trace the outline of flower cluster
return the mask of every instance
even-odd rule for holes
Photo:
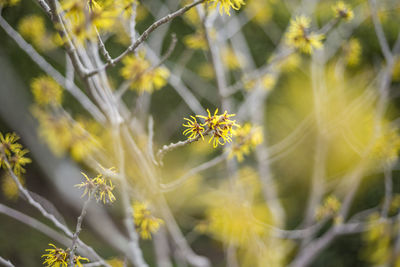
[[[56,105],[60,105],[62,100],[63,91],[59,84],[52,79],[51,77],[47,76],[42,76],[33,80],[31,84],[31,89],[36,103],[42,106],[51,105],[49,104]]]
[[[166,85],[169,74],[169,70],[163,67],[158,67],[152,68],[150,62],[145,59],[145,54],[141,53],[137,56],[134,55],[125,57],[122,62],[123,62],[124,66],[121,70],[122,77],[131,82],[131,88],[141,93],[145,91],[151,93],[156,90],[160,89]]]
[[[133,216],[136,227],[140,235],[143,239],[151,239],[151,234],[157,232],[160,227],[164,222],[162,219],[153,216],[150,211],[147,203],[137,202],[135,202],[132,206],[133,212]]]
[[[318,49],[322,47],[322,40],[324,39],[324,35],[315,33],[310,31],[310,27],[311,19],[305,16],[299,16],[290,22],[289,28],[286,34],[286,43],[290,46],[300,50],[305,53],[310,54],[312,53],[314,49]]]
[[[46,249],[47,254],[42,255],[42,257],[45,257],[45,261],[42,263],[44,264],[48,267],[66,267],[71,266],[68,264],[69,260],[69,249],[64,250],[64,249],[56,247],[55,245],[50,243],[49,246],[53,247],[52,248]],[[89,261],[89,259],[88,259],[78,255],[74,256],[74,267],[81,267],[83,266],[81,262],[82,261],[90,262]]]
[[[114,187],[111,180],[107,179],[103,177],[103,174],[99,174],[95,177],[93,178],[89,178],[86,174],[82,172],[83,177],[84,176],[86,180],[79,184],[75,185],[76,187],[80,188],[84,188],[84,192],[82,196],[82,197],[88,194],[88,196],[94,195],[97,201],[101,201],[105,204],[111,202],[111,203],[115,201],[116,199],[112,191],[113,191]]]
[[[345,20],[345,21],[349,21],[353,19],[354,15],[353,11],[351,9],[347,4],[342,1],[339,1],[332,7],[336,18],[341,18]]]
[[[317,220],[321,220],[328,217],[335,215],[339,210],[341,206],[341,204],[339,200],[334,196],[330,195],[331,196],[326,197],[322,206],[318,207],[318,208],[316,211],[315,216]]]
[[[261,127],[253,127],[250,123],[246,123],[244,126],[237,130],[236,130],[234,134],[235,140],[232,145],[229,157],[236,157],[239,162],[243,161],[245,155],[248,155],[252,149],[253,149],[258,145],[262,143],[263,139],[263,135]]]
[[[224,145],[232,141],[231,137],[232,137],[234,131],[234,127],[239,127],[235,120],[230,120],[231,117],[235,116],[235,114],[228,114],[226,110],[222,115],[218,115],[218,110],[217,108],[212,116],[210,112],[207,108],[208,116],[196,115],[197,117],[191,116],[192,120],[185,118],[187,120],[187,124],[183,124],[183,126],[188,128],[183,132],[184,136],[189,134],[188,140],[197,140],[201,137],[203,140],[205,135],[211,135],[209,142],[213,144],[214,149],[219,145]],[[197,122],[196,117],[204,120],[204,122],[202,123]]]
[[[73,159],[80,161],[97,149],[100,145],[99,140],[97,137],[100,132],[99,125],[95,122],[84,118],[80,118],[76,121],[66,115],[57,113],[51,113],[44,109],[37,106],[32,107],[32,112],[39,122],[39,134],[46,142],[54,154],[58,156],[62,156],[68,152],[70,153]]]
[[[59,43],[60,39],[59,35],[55,35],[47,31],[46,28],[44,18],[38,15],[31,15],[21,19],[18,26],[18,30],[23,37],[29,41],[39,50],[43,52],[56,48],[58,43]]]
[[[219,4],[219,11],[221,15],[222,15],[224,11],[226,14],[230,16],[230,9],[232,8],[235,10],[239,10],[243,4],[244,6],[245,4],[244,0],[207,0],[207,3],[211,3],[212,2],[214,3],[213,7],[216,7],[217,4]]]
[[[0,167],[6,169],[10,168],[18,176],[25,172],[24,166],[32,161],[24,156],[29,152],[27,149],[23,149],[22,145],[18,143],[19,137],[14,133],[8,133],[4,135],[0,131]]]

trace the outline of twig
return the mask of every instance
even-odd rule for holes
[[[4,265],[2,266],[10,267],[14,267],[14,266],[10,261],[5,259],[0,256],[0,264]]]
[[[44,234],[54,240],[64,245],[65,246],[69,246],[71,242],[70,238],[66,237],[53,229],[34,218],[20,212],[4,205],[0,203],[0,213],[1,213],[10,217],[31,227]]]
[[[392,171],[391,167],[387,166],[386,166],[384,170],[384,175],[385,193],[383,206],[382,208],[381,215],[383,218],[387,218],[388,217],[390,205],[392,200],[393,186],[392,175]]]
[[[227,158],[228,153],[224,153],[198,166],[191,169],[179,178],[174,181],[167,184],[160,184],[160,185],[162,192],[168,192],[172,191],[176,189],[188,179],[192,177],[197,173],[203,171],[212,167],[223,161],[223,160]]]
[[[84,203],[81,213],[77,220],[76,229],[73,235],[72,239],[72,243],[70,249],[70,254],[69,265],[73,267],[74,265],[74,260],[76,248],[76,245],[78,237],[82,229],[81,225],[86,214],[88,205],[91,200],[92,194],[88,194],[88,198]],[[94,191],[96,190],[95,188]]]
[[[393,59],[392,54],[390,49],[381,24],[377,14],[377,11],[376,0],[369,0],[370,8],[371,15],[375,30],[381,49],[387,63],[389,63],[394,60]]]
[[[102,113],[91,101],[86,95],[82,93],[80,89],[75,85],[71,87],[67,86],[68,82],[63,75],[62,75],[41,56],[30,44],[25,41],[19,33],[12,28],[2,16],[0,16],[0,25],[5,31],[17,44],[38,66],[45,72],[61,85],[65,87],[86,110],[98,121],[102,123],[106,121],[105,117]]]
[[[133,264],[137,267],[146,267],[148,266],[143,257],[142,251],[139,245],[139,238],[135,228],[134,218],[132,212],[130,204],[130,199],[128,191],[128,184],[125,173],[125,158],[121,140],[122,138],[120,131],[121,126],[117,126],[119,127],[113,131],[114,139],[116,143],[115,146],[115,151],[119,164],[119,169],[121,180],[121,195],[124,211],[124,223],[129,235],[129,248],[132,254],[133,255],[127,255],[128,257],[131,256],[130,259]]]
[[[176,149],[176,148],[184,146],[192,143],[198,141],[201,137],[202,136],[198,135],[194,138],[185,140],[186,141],[180,141],[176,143],[172,143],[168,145],[164,145],[157,153],[157,159],[160,165],[163,165],[162,160],[166,153]],[[211,131],[211,130],[209,127],[203,134],[203,136],[207,136]]]
[[[166,53],[159,62],[155,65],[134,76],[132,79],[126,80],[123,82],[121,86],[117,90],[115,94],[118,99],[122,97],[126,92],[129,88],[131,84],[138,80],[146,74],[154,70],[162,65],[169,57],[172,53],[176,46],[177,41],[176,34],[173,33],[171,36],[172,36],[172,40],[168,49]]]
[[[149,34],[162,25],[166,23],[183,14],[193,7],[204,2],[206,0],[197,0],[191,4],[187,5],[176,11],[162,18],[155,22],[143,32],[137,40],[133,43],[122,53],[119,56],[112,60],[112,63],[115,64],[122,60],[125,56],[131,52],[134,52],[138,46],[139,47],[144,41],[146,41],[149,36]],[[102,71],[111,66],[111,65],[112,64],[108,63],[94,70],[90,71],[86,74],[86,78],[94,75],[101,71]]]
[[[64,232],[67,236],[71,238],[73,237],[73,233],[52,214],[46,211],[42,205],[33,199],[28,191],[24,188],[15,174],[11,168],[9,163],[7,159],[3,158],[4,162],[6,163],[7,169],[10,175],[14,181],[16,183],[20,193],[27,199],[28,203],[35,207],[44,217],[48,219],[58,228]],[[91,256],[97,260],[103,262],[104,266],[110,267],[93,249],[84,243],[79,239],[77,241],[79,245],[80,245],[90,252]]]

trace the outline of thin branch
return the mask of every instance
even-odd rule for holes
[[[136,75],[131,79],[127,80],[125,80],[122,84],[117,90],[115,94],[118,99],[122,97],[126,92],[129,88],[131,84],[138,80],[146,74],[154,70],[162,65],[170,56],[174,50],[176,46],[177,41],[176,34],[173,33],[171,36],[172,38],[170,45],[166,53],[160,60],[157,64],[151,67]]]
[[[14,267],[14,266],[10,261],[5,259],[0,256],[0,264],[7,267]]]
[[[64,245],[65,246],[69,246],[70,242],[71,244],[71,239],[65,236],[54,230],[45,224],[44,224],[36,219],[4,205],[0,203],[0,213],[1,213],[14,219],[29,226],[34,229],[42,233],[52,239]]]
[[[137,47],[138,47],[145,41],[146,41],[150,34],[159,27],[164,24],[183,14],[193,7],[204,2],[206,0],[197,0],[191,4],[187,5],[176,11],[162,18],[155,22],[143,32],[137,40],[133,43],[121,54],[110,62],[98,68],[87,73],[86,78],[92,76],[119,62],[128,54],[135,51]]]
[[[382,209],[381,215],[383,218],[387,218],[389,213],[389,210],[392,199],[393,190],[392,171],[391,167],[385,167],[384,172],[384,176],[385,192],[384,201]]]
[[[377,13],[377,9],[376,0],[369,0],[370,8],[371,15],[375,30],[381,49],[386,61],[389,63],[393,60],[391,51],[382,26]]]
[[[129,235],[129,249],[132,255],[126,255],[131,257],[130,259],[136,267],[146,267],[148,266],[143,257],[142,251],[139,245],[139,238],[137,233],[135,229],[135,224],[130,203],[130,197],[128,191],[128,182],[125,173],[125,157],[121,139],[122,139],[120,128],[118,125],[118,128],[113,131],[113,134],[115,142],[115,151],[119,164],[119,171],[121,179],[121,195],[124,211],[124,223]]]
[[[87,208],[89,203],[91,200],[92,194],[87,194],[89,195],[87,200],[85,201],[80,215],[77,220],[76,229],[73,235],[72,239],[72,243],[70,249],[70,255],[69,264],[70,266],[74,266],[74,260],[76,248],[76,245],[78,237],[82,229],[82,223],[85,216],[87,212]]]
[[[39,203],[33,199],[28,190],[24,188],[10,166],[11,166],[7,159],[3,158],[4,161],[7,167],[8,172],[14,181],[16,183],[20,193],[27,199],[28,203],[37,209],[43,216],[51,221],[56,227],[64,232],[67,236],[71,238],[73,237],[73,233],[51,213],[47,212],[45,208]],[[78,238],[78,244],[84,248],[90,253],[92,257],[99,261],[103,262],[104,266],[110,267],[94,250],[94,249],[84,243]],[[0,153],[4,153],[1,150]]]
[[[191,169],[179,178],[174,181],[167,184],[160,184],[160,185],[162,192],[168,192],[172,191],[176,189],[182,184],[190,178],[194,176],[196,174],[200,172],[210,168],[218,164],[227,158],[228,153],[224,153],[198,166]]]
[[[201,137],[202,136],[198,135],[194,138],[185,140],[186,141],[180,141],[176,143],[172,143],[168,145],[164,145],[157,153],[157,159],[161,166],[163,164],[162,161],[162,160],[166,153],[171,152],[171,151],[176,149],[176,148],[184,146],[192,143],[198,141]],[[211,131],[211,130],[209,127],[203,134],[203,136],[207,136]]]
[[[26,42],[18,32],[14,30],[2,16],[0,16],[0,25],[5,31],[17,44],[44,72],[51,76],[54,80],[67,89],[82,106],[84,108],[98,121],[102,123],[106,121],[105,117],[102,113],[91,101],[74,83],[72,87],[68,86],[68,82],[63,75],[62,75],[40,55],[30,44]]]

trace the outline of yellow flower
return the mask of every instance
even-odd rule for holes
[[[261,127],[253,127],[250,123],[246,123],[244,126],[235,131],[234,135],[235,139],[230,151],[229,158],[236,157],[239,162],[243,161],[245,155],[248,155],[252,149],[263,142],[263,135]]]
[[[143,239],[151,239],[151,234],[157,232],[161,225],[164,223],[162,219],[154,217],[151,213],[148,207],[148,203],[136,202],[132,205],[134,221],[138,231]]]
[[[303,16],[299,16],[290,22],[290,25],[287,33],[286,34],[286,43],[290,46],[296,48],[305,53],[310,54],[312,53],[314,49],[318,49],[322,47],[322,40],[324,39],[324,35],[314,33],[309,31],[311,21],[309,17]]]
[[[395,60],[394,64],[393,69],[392,77],[395,82],[399,82],[400,80],[400,57],[396,57]]]
[[[333,195],[329,195],[329,196],[325,198],[323,205],[318,207],[318,208],[316,211],[315,216],[317,220],[321,220],[327,217],[335,215],[339,210],[341,206],[341,204],[339,200],[334,196]]]
[[[79,184],[75,185],[76,187],[80,188],[84,188],[84,192],[82,195],[82,197],[88,194],[88,196],[94,195],[97,201],[103,201],[104,204],[111,202],[111,203],[115,201],[116,199],[113,193],[112,192],[114,188],[114,187],[111,180],[106,180],[103,176],[103,174],[99,174],[95,177],[91,179],[86,174],[82,172],[82,174],[85,178],[86,180]]]
[[[350,7],[342,1],[339,1],[332,7],[336,18],[343,18],[345,21],[349,21],[353,19],[354,15],[354,14]]]
[[[158,90],[165,86],[170,73],[167,68],[161,67],[151,68],[150,62],[149,62],[144,58],[144,54],[140,54],[139,56],[132,55],[124,58],[123,61],[124,66],[121,70],[121,74],[126,80],[131,81],[131,88],[141,93],[145,91],[151,93],[155,90]]]
[[[239,54],[237,55],[233,49],[229,47],[222,50],[222,57],[223,63],[229,68],[227,69],[234,70],[239,69],[244,62],[244,60],[243,56]]]
[[[362,49],[361,45],[358,39],[352,37],[344,47],[343,50],[344,50],[345,58],[346,61],[349,66],[354,66],[358,65],[359,62],[361,57]]]
[[[21,145],[15,142],[20,138],[14,133],[8,133],[4,136],[1,132],[0,134],[0,166],[6,169],[11,168],[16,175],[18,176],[25,172],[24,166],[28,163],[31,163],[31,160],[24,156],[29,152],[27,149],[23,149]]]
[[[213,147],[215,148],[219,145],[224,145],[232,141],[231,137],[232,137],[234,131],[233,127],[239,127],[239,125],[234,121],[229,118],[233,117],[236,114],[227,114],[226,110],[222,115],[218,115],[218,109],[215,110],[214,115],[211,115],[210,111],[207,109],[208,116],[197,115],[195,116],[204,120],[204,123],[200,126],[207,126],[206,133],[211,134],[211,138],[209,139],[209,143],[213,142]]]
[[[226,14],[230,16],[230,9],[232,8],[235,10],[239,10],[243,4],[244,6],[245,4],[244,0],[207,0],[208,4],[209,3],[213,2],[214,3],[213,7],[216,7],[217,4],[219,4],[219,11],[221,15],[222,15],[224,11]]]
[[[4,196],[9,200],[15,200],[17,199],[19,195],[19,191],[18,186],[15,182],[14,180],[8,172],[5,172],[2,177],[2,181],[1,188]],[[25,184],[25,180],[21,177],[23,176],[18,176],[18,178],[21,184],[23,185]]]
[[[182,133],[185,135],[190,134],[188,138],[189,139],[194,139],[198,137],[199,135],[204,140],[203,134],[204,130],[204,127],[203,127],[197,122],[196,117],[192,116],[191,115],[192,120],[185,118],[183,119],[187,120],[187,124],[183,124],[184,127],[189,127]]]
[[[52,79],[51,77],[47,76],[41,76],[34,79],[31,84],[31,89],[36,103],[41,106],[45,106],[50,104],[57,105],[61,105],[63,91],[59,84]]]
[[[183,38],[183,41],[186,46],[191,49],[198,50],[207,50],[208,48],[208,46],[207,41],[204,32],[205,31],[199,30],[193,34],[187,35]]]
[[[47,267],[68,267],[69,265],[69,249],[65,250],[61,248],[56,247],[55,245],[50,243],[49,246],[53,247],[49,249],[44,250],[49,253],[42,255],[42,257],[45,257],[45,261],[42,263],[47,265],[45,266]],[[88,262],[90,261],[86,258],[82,257],[78,255],[74,255],[74,267],[81,267],[83,266],[81,262],[82,261],[84,261]]]

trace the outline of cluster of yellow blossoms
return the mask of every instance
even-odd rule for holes
[[[135,202],[132,206],[133,212],[133,216],[136,227],[142,239],[151,239],[151,234],[157,232],[160,227],[164,222],[163,220],[152,215],[150,211],[147,203],[137,202]]]
[[[350,7],[342,1],[338,1],[333,7],[333,10],[336,18],[341,18],[345,20],[345,21],[349,21],[353,19],[354,15],[354,14]]]
[[[64,250],[64,249],[56,247],[55,245],[50,243],[49,246],[53,247],[52,248],[46,249],[47,254],[42,255],[42,257],[45,257],[45,261],[42,263],[44,264],[48,267],[66,267],[71,266],[67,263],[69,263],[70,257],[69,249]],[[90,261],[86,258],[77,255],[75,256],[74,257],[74,267],[83,267],[81,261],[85,261],[88,262]]]
[[[17,143],[19,137],[14,133],[8,133],[4,135],[0,131],[0,167],[3,167],[5,169],[11,169],[18,176],[25,172],[24,165],[31,162],[31,160],[25,156],[29,151],[23,148],[21,144]]]
[[[239,127],[235,120],[230,120],[231,117],[235,116],[235,114],[228,114],[226,110],[222,115],[218,115],[218,110],[217,108],[212,116],[210,112],[207,108],[208,116],[197,115],[196,116],[191,116],[192,120],[185,118],[188,124],[183,124],[183,126],[188,128],[182,133],[185,135],[189,135],[188,139],[192,140],[193,139],[197,140],[201,137],[204,141],[204,136],[211,134],[211,138],[209,140],[210,144],[212,141],[214,149],[220,145],[224,145],[231,142],[234,130],[234,128]],[[197,122],[196,117],[204,120],[204,122],[202,123]]]
[[[145,54],[140,52],[138,56],[133,55],[125,57],[122,62],[123,62],[124,66],[121,70],[122,77],[131,82],[131,88],[141,93],[145,91],[151,93],[156,90],[158,90],[165,86],[170,74],[167,68],[163,67],[151,67],[150,62],[145,59]]]
[[[111,203],[115,201],[116,199],[112,191],[113,191],[114,187],[111,180],[109,179],[105,179],[103,175],[104,174],[99,174],[95,177],[93,178],[89,178],[86,174],[82,172],[82,174],[85,178],[86,180],[80,184],[74,185],[79,188],[84,188],[84,192],[82,196],[82,197],[88,194],[88,196],[94,195],[97,201],[101,201],[105,204],[111,202]]]
[[[286,43],[290,46],[300,50],[305,53],[310,54],[312,53],[314,49],[318,49],[322,47],[322,40],[324,39],[324,35],[315,33],[310,31],[310,27],[311,19],[305,16],[299,16],[290,22],[289,28],[286,34]]]
[[[235,131],[234,136],[236,141],[233,143],[229,157],[236,157],[239,162],[243,161],[244,157],[250,153],[250,151],[263,142],[263,133],[261,127],[252,127],[250,123],[246,123],[244,126]]]
[[[320,206],[316,211],[315,216],[317,220],[321,220],[328,217],[333,216],[338,212],[341,206],[341,204],[339,200],[334,196],[330,195],[325,198],[323,205]]]
[[[244,6],[245,4],[244,0],[207,0],[207,3],[213,3],[213,7],[216,7],[217,4],[219,4],[219,11],[222,16],[223,12],[230,16],[230,9],[232,8],[235,10],[239,10],[243,4]]]

